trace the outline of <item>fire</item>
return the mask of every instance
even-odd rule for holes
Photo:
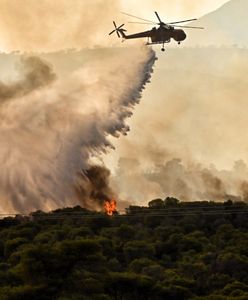
[[[112,216],[117,210],[117,205],[116,200],[106,200],[104,204],[104,208],[107,215]]]

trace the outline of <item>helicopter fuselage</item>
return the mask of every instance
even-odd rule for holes
[[[171,38],[172,38],[179,43],[185,40],[187,36],[186,37],[186,33],[182,30],[180,29],[176,29],[172,26],[170,26],[164,27],[166,26],[161,26],[157,28],[155,27],[148,31],[137,33],[129,35],[125,35],[124,31],[121,30],[119,31],[124,39],[134,39],[147,37],[150,38],[152,43],[166,43],[166,42],[171,40]]]
[[[181,42],[185,40],[187,36],[186,37],[186,33],[182,30],[180,29],[176,29],[173,27],[166,28],[162,26],[161,26],[158,28],[154,27],[151,31],[150,37],[152,42],[154,43],[158,43],[160,42],[162,43],[168,41],[172,38],[176,41],[179,42]]]

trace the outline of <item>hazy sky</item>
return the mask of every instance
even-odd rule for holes
[[[149,18],[153,17],[153,11],[158,10],[162,17],[166,18],[170,21],[175,19],[187,17],[199,17],[207,13],[216,9],[228,1],[226,0],[134,0],[136,1],[130,0],[121,0],[122,4],[124,10],[131,13],[135,13],[136,15],[146,17],[144,18]]]

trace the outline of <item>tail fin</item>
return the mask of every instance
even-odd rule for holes
[[[128,30],[123,29],[119,29],[119,33],[120,33],[123,39],[126,39],[126,34],[124,33]]]

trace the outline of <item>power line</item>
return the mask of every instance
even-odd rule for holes
[[[215,216],[220,215],[243,214],[248,214],[248,206],[244,205],[233,205],[231,206],[211,207],[207,206],[197,207],[185,207],[163,208],[152,208],[146,207],[123,210],[119,210],[117,214],[110,217],[117,218],[125,218],[148,217],[173,217],[201,215],[209,215]],[[53,212],[51,213],[19,214],[0,214],[0,218],[2,219],[6,217],[26,217],[34,220],[37,219],[75,219],[104,218],[109,217],[103,213],[90,214],[92,213],[74,212]]]
[[[94,215],[49,215],[51,216],[45,215],[38,215],[33,217],[34,221],[36,219],[41,219],[39,220],[46,219],[58,219],[56,220],[63,219],[89,219],[110,218],[134,218],[155,217],[176,217],[193,216],[200,215],[213,216],[228,215],[239,214],[237,215],[244,214],[248,214],[248,210],[246,211],[233,211],[229,210],[231,211],[218,211],[198,212],[194,212],[162,213],[146,213],[124,214],[114,214],[113,216],[109,216],[104,214]]]
[[[192,206],[166,207],[148,207],[130,206],[129,208],[123,209],[118,210],[118,212],[125,212],[128,210],[135,212],[133,211],[142,211],[140,210],[149,211],[164,211],[181,210],[179,211],[188,210],[195,210],[208,209],[223,210],[229,210],[230,208],[234,209],[244,209],[244,208],[248,209],[248,205],[244,204],[242,205],[232,205],[228,206],[228,205],[224,206],[224,205],[219,206],[215,205],[201,206]],[[44,212],[38,213],[40,212],[27,213],[21,212],[23,213],[0,213],[0,216],[14,216],[18,215],[25,216],[29,216],[35,214],[83,214],[83,212],[81,211],[65,211],[59,212],[53,211],[51,212]],[[88,210],[89,214],[93,212]]]

